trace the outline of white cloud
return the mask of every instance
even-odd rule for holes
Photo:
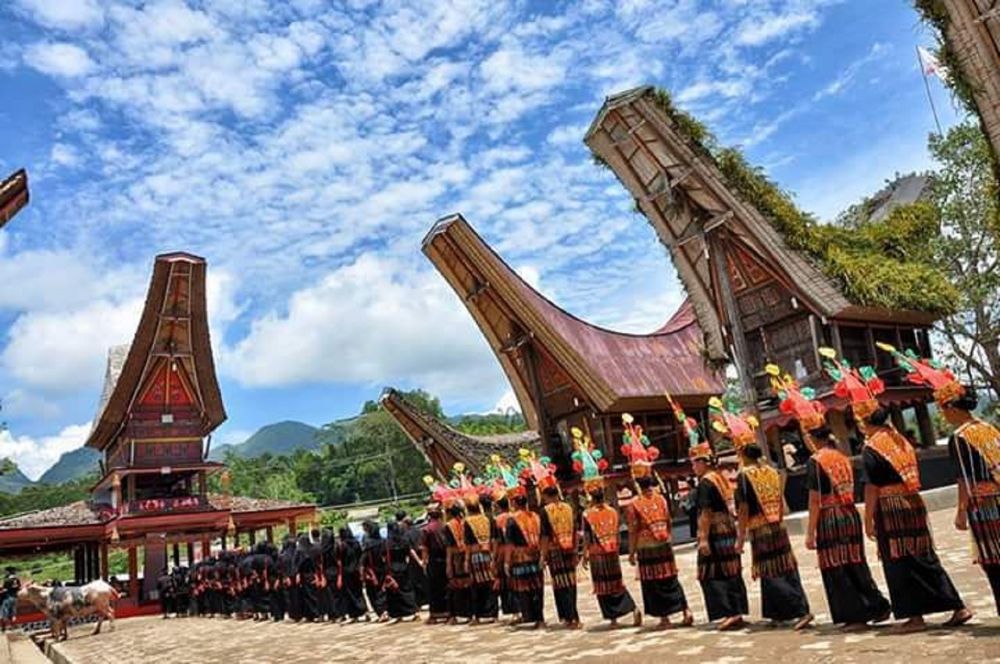
[[[820,21],[817,14],[811,11],[794,11],[789,13],[751,17],[745,20],[735,35],[735,42],[740,45],[749,46],[759,46],[778,38],[782,38],[801,30],[816,27]]]
[[[486,344],[459,300],[438,275],[429,271],[413,272],[410,265],[366,255],[293,294],[286,314],[271,313],[253,322],[248,336],[222,354],[222,369],[249,386],[283,386],[301,383],[358,383],[374,385],[406,383],[423,386],[437,394],[467,396],[467,390],[494,390],[499,382],[499,369]]]
[[[130,342],[135,331],[143,301],[138,298],[118,305],[102,300],[68,312],[30,312],[18,317],[9,330],[9,341],[0,356],[0,366],[25,385],[47,391],[64,392],[79,389],[97,389],[102,379],[106,352],[109,346]]]
[[[15,5],[23,12],[27,14],[39,23],[48,27],[71,30],[95,27],[100,25],[103,21],[103,11],[98,0],[15,0]]]
[[[24,55],[27,64],[41,72],[49,75],[69,78],[83,76],[93,71],[96,65],[84,49],[71,43],[63,43],[39,42],[28,47]]]
[[[50,155],[50,160],[57,165],[71,168],[79,165],[81,158],[78,150],[72,145],[61,143],[57,143],[53,145]]]
[[[82,447],[90,432],[91,424],[89,423],[72,425],[63,428],[57,435],[35,438],[28,436],[16,436],[7,430],[0,431],[0,458],[11,458],[28,478],[36,480],[65,453]]]

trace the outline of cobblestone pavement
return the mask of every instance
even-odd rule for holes
[[[829,616],[814,553],[804,550],[801,536],[793,537],[804,583],[819,625],[803,633],[765,627],[759,616],[759,594],[755,583],[751,587],[751,618],[760,622],[736,633],[716,633],[706,623],[700,590],[695,577],[694,551],[688,546],[677,553],[682,582],[700,623],[693,628],[664,631],[630,628],[608,631],[602,622],[588,581],[580,586],[579,604],[585,630],[569,631],[554,626],[542,631],[519,631],[505,626],[426,626],[418,623],[393,625],[363,624],[343,626],[329,624],[257,623],[249,621],[191,618],[179,619],[137,618],[119,622],[117,631],[88,637],[89,626],[71,630],[71,639],[55,648],[73,664],[141,662],[147,664],[162,662],[283,662],[372,661],[419,663],[459,661],[496,662],[562,661],[585,662],[648,661],[670,657],[695,662],[870,662],[1000,661],[1000,619],[985,577],[979,568],[971,564],[968,534],[955,531],[951,525],[953,511],[935,511],[932,518],[939,554],[965,600],[977,615],[969,625],[956,630],[932,629],[919,635],[887,635],[885,627],[847,635],[828,624]],[[868,551],[879,585],[886,591],[873,548]],[[550,591],[546,598],[546,611],[551,621],[555,615]],[[634,597],[639,601],[638,581],[628,580]],[[938,624],[948,616],[932,616]]]

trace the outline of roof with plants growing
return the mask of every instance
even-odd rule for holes
[[[706,332],[710,355],[726,354],[719,330],[712,291],[712,272],[706,248],[709,232],[724,225],[731,235],[754,250],[770,268],[782,271],[817,312],[827,316],[876,317],[872,311],[911,311],[933,317],[949,312],[957,294],[945,275],[922,260],[916,248],[938,235],[938,221],[934,207],[925,201],[898,206],[878,221],[864,221],[855,227],[822,223],[799,208],[790,195],[769,179],[761,168],[751,165],[739,150],[720,146],[713,135],[697,119],[675,107],[667,92],[647,86],[609,97],[584,138],[598,162],[611,168],[635,198],[638,206],[668,248]]]

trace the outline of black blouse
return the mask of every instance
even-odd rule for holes
[[[756,516],[762,513],[762,510],[759,501],[751,483],[745,475],[741,473],[738,478],[735,496],[736,505],[741,505],[746,504],[748,509],[748,516]]]
[[[728,506],[724,498],[712,482],[702,480],[698,482],[697,490],[697,504],[699,509],[703,510],[719,512],[728,512]]]
[[[862,456],[862,460],[865,482],[880,487],[901,483],[902,479],[893,466],[884,458],[867,446],[863,449]]]
[[[992,481],[993,477],[982,455],[961,435],[957,436],[953,435],[949,441],[949,451],[951,459],[955,467],[956,477],[959,481],[963,481],[967,478],[973,483]]]

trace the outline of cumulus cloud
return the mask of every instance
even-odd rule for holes
[[[24,55],[25,62],[42,73],[54,76],[70,78],[82,76],[92,72],[96,66],[94,62],[83,48],[71,43],[61,43],[41,42],[29,46]]]
[[[100,2],[96,0],[14,0],[14,5],[22,12],[44,26],[66,30],[72,30],[96,27],[102,23],[104,15]]]
[[[437,275],[427,271],[413,275],[410,265],[367,254],[292,295],[286,313],[271,313],[253,322],[248,336],[222,354],[222,369],[248,385],[273,387],[302,383],[344,382],[378,385],[400,381],[422,386],[444,396],[497,388],[500,371],[487,346],[459,300]]]
[[[89,423],[71,425],[64,428],[55,435],[36,438],[24,435],[15,435],[8,430],[0,430],[0,458],[11,458],[29,479],[36,480],[65,453],[82,447],[91,430],[91,424]]]

